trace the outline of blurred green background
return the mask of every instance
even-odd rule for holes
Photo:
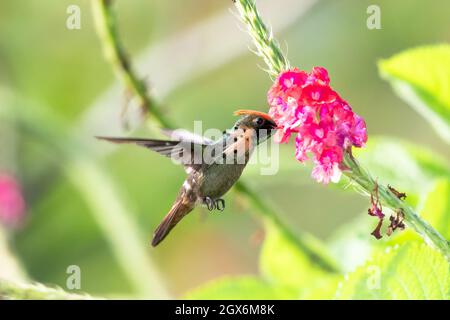
[[[198,208],[183,221],[156,250],[149,245],[151,234],[170,207],[184,178],[183,170],[157,154],[131,147],[111,148],[94,139],[93,135],[125,134],[120,128],[120,115],[124,106],[123,90],[118,85],[110,65],[105,61],[92,19],[91,4],[86,0],[30,0],[26,3],[9,0],[0,2],[0,86],[7,94],[0,95],[0,104],[11,103],[5,96],[14,96],[14,107],[26,110],[48,110],[66,133],[59,136],[58,129],[30,111],[31,119],[36,127],[52,127],[48,134],[65,146],[73,157],[84,152],[95,154],[96,162],[114,185],[128,216],[138,227],[136,237],[161,275],[157,276],[175,297],[219,276],[257,273],[262,228],[251,214],[252,210],[231,191],[225,198],[229,205],[223,214],[211,214]],[[350,0],[296,1],[279,1],[261,0],[262,14],[274,27],[287,15],[290,22],[274,31],[293,65],[308,70],[317,65],[328,68],[333,86],[366,121],[370,137],[378,135],[388,135],[425,145],[448,160],[450,156],[449,148],[437,136],[429,124],[396,96],[378,75],[376,62],[407,48],[450,41],[450,2],[446,0],[423,1],[419,0],[375,1],[381,7],[382,30],[367,30],[367,8],[373,1]],[[192,128],[194,120],[202,120],[204,128],[228,128],[236,121],[231,112],[239,108],[251,106],[263,110],[267,109],[265,97],[272,80],[261,69],[262,62],[246,48],[250,41],[230,12],[231,1],[205,0],[164,1],[117,0],[120,34],[139,71],[163,106],[165,114],[181,127]],[[97,295],[132,295],[136,290],[120,263],[92,207],[67,174],[67,159],[54,149],[54,145],[18,126],[1,122],[0,170],[15,173],[23,186],[28,209],[23,226],[11,234],[11,247],[32,279],[65,287],[68,265],[79,265],[82,271],[82,290]],[[242,177],[276,207],[280,215],[294,230],[301,229],[327,241],[338,227],[366,210],[367,201],[358,195],[319,185],[309,178],[310,172],[295,162],[293,145],[281,146],[280,172],[275,176],[261,176],[257,167],[249,168]],[[66,29],[66,7],[75,3],[81,7],[81,30]],[[92,197],[105,199],[97,188],[75,172]],[[154,136],[156,131],[142,125],[131,132],[135,135]],[[63,139],[68,131],[86,147],[79,149]],[[206,28],[211,37],[196,39],[194,33]],[[215,43],[226,51],[214,53]],[[225,21],[214,25],[217,29],[207,28],[213,21]],[[192,35],[196,41],[180,41]],[[182,42],[182,49],[170,46]],[[108,114],[94,111],[109,110]]]

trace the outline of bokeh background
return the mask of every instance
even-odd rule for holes
[[[3,121],[0,125],[0,171],[13,174],[22,185],[27,206],[26,215],[19,226],[6,231],[9,245],[22,269],[31,279],[65,287],[68,265],[79,265],[82,271],[82,290],[97,295],[122,296],[145,292],[147,286],[137,287],[129,269],[136,270],[136,278],[155,279],[174,296],[180,296],[207,281],[225,275],[254,274],[258,272],[258,257],[262,236],[261,223],[251,214],[253,209],[231,191],[225,198],[229,206],[223,214],[212,214],[198,208],[184,220],[156,250],[149,245],[152,232],[170,207],[184,178],[184,170],[154,153],[130,146],[112,147],[94,139],[93,135],[121,135],[158,136],[157,130],[139,122],[131,116],[133,108],[123,116],[126,94],[116,79],[110,65],[105,61],[93,22],[90,2],[86,0],[31,0],[26,3],[10,0],[0,2],[0,102],[27,113],[31,129]],[[426,146],[450,160],[449,148],[439,139],[429,124],[396,96],[378,74],[376,62],[407,48],[450,41],[450,2],[446,0],[365,1],[259,0],[259,4],[264,18],[274,27],[274,32],[293,65],[309,70],[314,66],[325,66],[329,71],[333,86],[367,122],[369,138],[380,135],[397,137]],[[262,61],[248,50],[250,40],[230,11],[231,1],[216,0],[154,1],[129,0],[117,2],[120,34],[137,68],[166,114],[180,127],[193,128],[193,120],[202,120],[204,128],[228,128],[234,123],[233,111],[244,106],[267,110],[265,97],[272,80],[262,70]],[[339,226],[366,212],[367,201],[357,194],[319,185],[309,178],[309,171],[295,161],[293,145],[281,146],[280,171],[276,176],[261,176],[257,166],[249,167],[242,178],[273,204],[282,219],[295,230],[304,230],[328,242]],[[370,30],[366,27],[367,7],[375,3],[381,7],[382,30]],[[66,29],[67,8],[72,3],[81,7],[81,30]],[[128,263],[120,259],[121,246],[139,258]],[[6,260],[0,260],[0,271],[8,268]],[[125,221],[118,218],[117,210],[125,214]],[[141,248],[126,247],[137,242]]]

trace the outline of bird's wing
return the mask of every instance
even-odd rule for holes
[[[193,143],[205,145],[210,145],[214,143],[214,141],[210,139],[194,133],[184,129],[178,129],[174,130],[170,129],[161,129],[161,132],[168,137],[174,140],[193,142]]]
[[[161,140],[153,139],[131,138],[101,137],[96,137],[98,139],[120,144],[133,144],[148,148],[174,160],[174,161],[183,165],[189,174],[192,170],[197,170],[201,165],[203,150],[207,145],[195,143],[191,141],[183,141]]]

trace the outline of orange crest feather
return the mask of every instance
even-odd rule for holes
[[[238,116],[245,115],[254,115],[262,118],[273,122],[273,119],[266,113],[254,110],[245,109],[243,110],[238,110],[234,112],[234,115]]]

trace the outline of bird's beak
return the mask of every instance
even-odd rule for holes
[[[278,126],[272,121],[270,121],[270,124],[265,128],[266,132],[266,139],[271,137],[271,136],[275,134],[278,128]]]
[[[272,124],[270,130],[270,135],[276,134],[274,133],[279,129],[281,128],[273,121],[272,120]]]

